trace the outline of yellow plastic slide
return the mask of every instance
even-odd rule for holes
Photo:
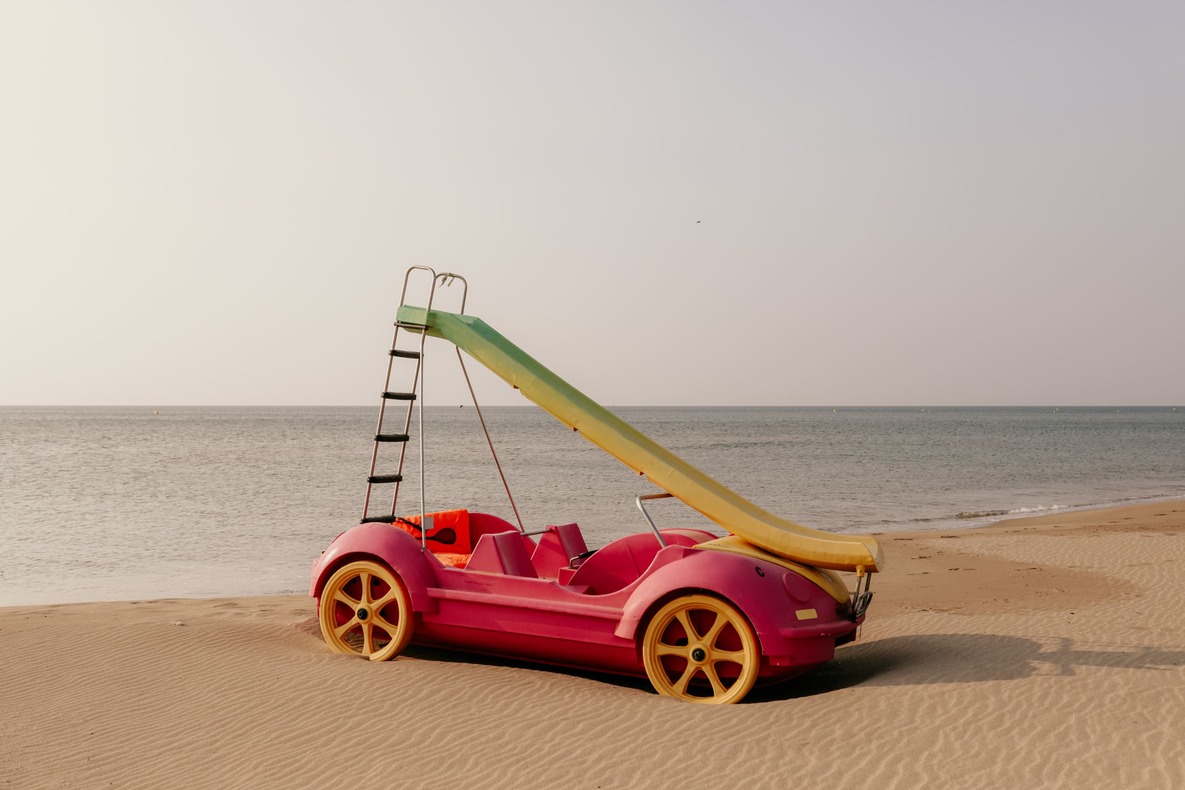
[[[398,321],[427,327],[428,334],[449,341],[494,372],[550,414],[658,486],[725,529],[771,553],[798,563],[837,570],[875,572],[884,565],[878,541],[871,537],[829,533],[806,527],[779,517],[755,505],[665,449],[564,381],[478,318],[404,305],[398,312]]]

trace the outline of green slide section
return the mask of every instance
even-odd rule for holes
[[[398,321],[427,327],[428,334],[451,342],[523,393],[525,397],[658,486],[728,531],[773,554],[799,563],[837,570],[876,572],[884,565],[878,541],[871,537],[828,533],[791,522],[766,511],[721,484],[661,446],[571,386],[477,317],[405,306],[398,310]]]

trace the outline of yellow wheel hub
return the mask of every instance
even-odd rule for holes
[[[322,634],[329,647],[337,652],[360,656],[376,661],[387,660],[399,654],[408,644],[412,636],[413,618],[409,594],[398,576],[384,566],[370,560],[359,560],[343,566],[332,575],[322,591],[318,612]]]
[[[749,623],[734,606],[716,597],[705,595],[684,595],[669,602],[652,617],[643,638],[643,663],[651,683],[660,694],[698,703],[733,703],[743,698],[755,684],[760,667],[760,653],[756,637]]]

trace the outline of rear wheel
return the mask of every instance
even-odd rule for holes
[[[399,654],[408,644],[412,636],[413,618],[409,593],[397,575],[381,564],[368,560],[358,560],[343,566],[332,575],[322,591],[319,606],[319,623],[324,638],[330,648],[338,652],[364,657],[374,661],[388,660]]]
[[[756,636],[745,617],[733,605],[713,596],[697,594],[681,596],[667,603],[652,618],[643,637],[643,663],[649,679],[658,693],[692,702],[721,704],[738,702],[751,690],[756,681],[760,667],[760,653]]]

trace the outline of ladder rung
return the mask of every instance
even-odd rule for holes
[[[386,515],[384,516],[378,516],[363,518],[360,523],[392,523],[396,520],[394,515]]]
[[[375,475],[367,477],[367,482],[372,484],[393,483],[401,482],[403,478],[401,474],[391,474],[389,475]]]
[[[397,349],[390,349],[390,356],[399,358],[418,359],[421,357],[420,352],[416,351],[409,351]]]
[[[378,434],[374,436],[376,442],[406,442],[410,439],[408,434]]]
[[[383,392],[381,396],[385,399],[412,401],[416,399],[416,393],[387,392]]]

